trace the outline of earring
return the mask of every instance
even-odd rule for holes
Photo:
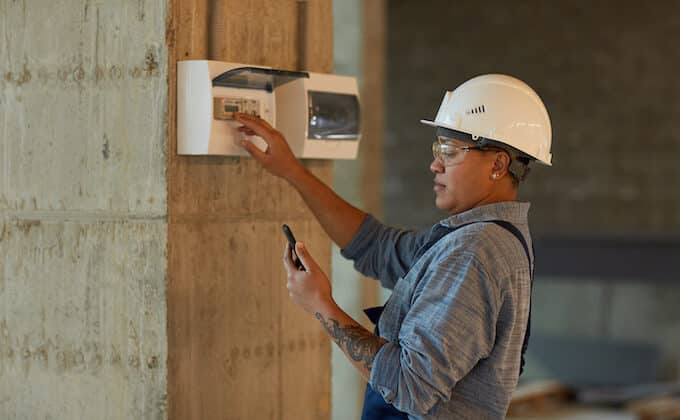
[[[493,173],[492,176],[493,179],[497,179],[499,175],[497,174],[499,173]]]

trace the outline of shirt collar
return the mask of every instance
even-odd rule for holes
[[[530,207],[530,203],[526,202],[509,201],[495,203],[479,206],[451,216],[441,221],[440,224],[453,228],[465,224],[473,222],[480,222],[496,220],[506,221],[517,225],[528,224],[528,212]]]

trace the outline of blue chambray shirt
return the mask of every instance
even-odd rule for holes
[[[363,274],[380,280],[383,286],[393,291],[379,322],[380,335],[389,341],[377,353],[371,370],[370,385],[399,410],[408,413],[410,419],[495,419],[504,417],[513,391],[518,381],[520,357],[529,311],[531,270],[523,247],[514,235],[494,223],[475,223],[463,227],[445,236],[416,261],[413,254],[426,242],[431,230],[413,231],[387,227],[368,215],[342,255],[353,261],[356,269]],[[531,241],[527,220],[530,203],[504,202],[477,207],[438,222],[452,228],[472,222],[502,220],[514,224],[524,236],[530,249]]]

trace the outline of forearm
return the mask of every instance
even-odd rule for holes
[[[297,170],[291,173],[286,179],[299,193],[331,239],[342,249],[346,248],[358,230],[365,217],[366,213],[356,208],[340,197],[330,188],[300,164]]]
[[[367,330],[348,315],[333,303],[315,314],[316,318],[320,321],[324,328],[350,361],[359,371],[366,381],[370,380],[371,371],[375,357],[380,349],[387,341]]]
[[[235,113],[235,119],[243,125],[237,129],[247,135],[257,135],[264,139],[268,145],[267,151],[262,151],[252,143],[244,140],[240,143],[248,152],[254,158],[268,171],[274,175],[287,180],[300,194],[326,232],[337,245],[344,249],[350,242],[367,214],[354,207],[341,198],[303,166],[299,162],[293,154],[284,136],[267,122],[258,117],[239,113]]]

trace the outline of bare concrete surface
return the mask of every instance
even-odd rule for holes
[[[166,419],[167,346],[165,281],[166,277],[167,198],[166,185],[167,51],[165,44],[166,1],[42,1],[0,0],[0,419]]]

